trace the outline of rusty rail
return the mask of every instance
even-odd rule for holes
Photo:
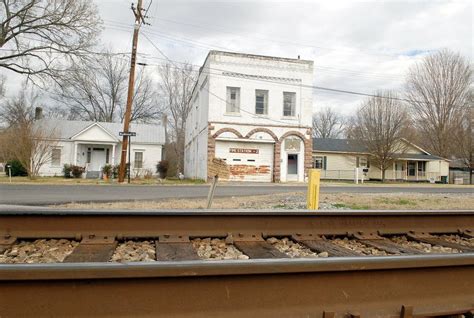
[[[67,238],[79,240],[86,246],[109,248],[118,241],[132,238],[155,239],[163,244],[185,246],[191,237],[226,237],[238,242],[255,254],[256,259],[224,261],[180,260],[143,263],[80,262],[47,264],[0,265],[0,317],[21,316],[103,316],[224,317],[460,317],[474,317],[474,254],[467,247],[461,254],[409,255],[409,250],[402,256],[369,256],[331,257],[324,259],[283,259],[263,248],[261,237],[285,236],[313,242],[322,236],[341,235],[369,241],[379,246],[397,250],[396,246],[384,243],[383,236],[403,234],[414,240],[432,241],[437,234],[453,233],[471,237],[474,230],[474,211],[356,212],[239,212],[181,211],[176,212],[150,211],[145,212],[115,211],[110,212],[90,211],[55,211],[54,210],[0,211],[0,243],[11,244],[13,240],[41,238]],[[269,258],[258,259],[262,254]]]

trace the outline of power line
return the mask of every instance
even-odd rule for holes
[[[217,49],[229,51],[229,48],[213,44],[210,44],[183,37],[179,37],[161,32],[146,30],[150,34],[162,38],[168,39],[170,41],[175,42],[179,42],[183,43],[188,46],[200,48],[208,50],[211,49]],[[354,76],[366,78],[370,75],[370,78],[375,78],[395,80],[400,79],[394,75],[389,75],[385,74],[354,70],[342,69],[338,68],[321,66],[318,65],[314,67],[320,71],[327,72],[337,72],[348,73]],[[113,23],[119,24],[118,27],[113,25],[109,27],[120,30],[123,30],[123,25],[114,21]]]

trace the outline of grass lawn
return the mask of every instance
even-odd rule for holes
[[[117,180],[87,179],[78,178],[78,179],[73,178],[53,177],[39,177],[33,180],[26,177],[12,177],[12,184],[38,184],[61,185],[75,185],[79,184],[84,185],[118,185]],[[198,179],[190,179],[180,180],[176,178],[171,178],[163,180],[160,180],[156,178],[150,179],[132,179],[130,184],[137,185],[155,185],[162,184],[166,185],[193,184],[203,184],[205,181]],[[5,176],[0,176],[0,184],[6,184],[10,183],[10,179]]]

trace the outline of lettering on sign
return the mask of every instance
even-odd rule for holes
[[[250,154],[259,154],[259,149],[255,149],[237,148],[229,148],[229,152],[232,153]]]
[[[220,179],[225,179],[229,178],[229,169],[227,164],[226,161],[220,158],[213,158],[211,163],[210,164],[208,169],[209,171],[209,176],[213,177],[217,175]]]

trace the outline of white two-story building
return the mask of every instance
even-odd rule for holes
[[[236,53],[217,51],[210,51],[200,71],[198,80],[192,95],[192,110],[186,123],[185,150],[185,176],[189,178],[198,178],[207,180],[213,177],[210,168],[213,158],[220,158],[226,161],[231,181],[252,181],[273,182],[304,181],[307,169],[311,167],[312,149],[311,131],[312,117],[312,95],[313,61]]]

